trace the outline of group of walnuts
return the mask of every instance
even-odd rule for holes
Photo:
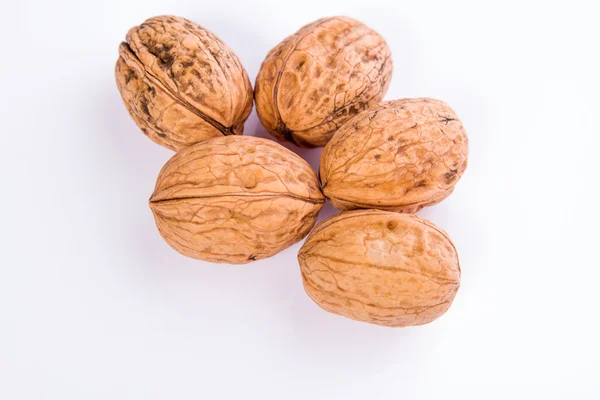
[[[269,257],[301,240],[310,232],[326,199],[343,212],[319,223],[308,237],[298,254],[304,287],[308,295],[323,309],[354,319],[387,326],[423,325],[442,315],[451,305],[460,283],[460,269],[456,249],[447,234],[432,223],[410,214],[447,198],[467,166],[468,139],[458,116],[442,101],[425,98],[382,101],[391,80],[392,60],[388,46],[380,35],[357,20],[345,17],[323,18],[305,26],[272,49],[263,62],[253,90],[249,78],[238,57],[212,32],[182,17],[162,16],[151,18],[128,32],[125,42],[120,44],[116,72],[117,85],[131,117],[151,140],[177,152],[162,169],[149,203],[159,231],[166,242],[181,254],[206,261],[240,264]],[[305,160],[274,141],[241,135],[254,101],[262,125],[275,137],[303,147],[324,146],[318,177]]]

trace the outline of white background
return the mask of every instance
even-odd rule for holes
[[[598,155],[600,143],[600,25],[593,1],[307,1],[115,1],[21,1],[1,6],[0,89],[2,139],[1,154],[0,399],[314,399],[541,398],[600,399],[599,258]],[[185,16],[214,31],[239,55],[253,82],[266,52],[302,25],[323,16],[348,15],[363,21],[386,37],[393,54],[395,70],[387,98],[429,96],[446,100],[462,118],[470,137],[469,167],[449,200],[419,213],[450,232],[462,258],[462,286],[449,313],[427,326],[395,330],[352,321],[321,311],[303,292],[296,256],[300,243],[269,259],[243,266],[209,264],[179,256],[160,239],[147,204],[159,169],[173,153],[147,140],[128,116],[112,76],[118,45],[128,29],[148,17],[166,13]],[[246,134],[267,136],[253,113],[246,125]],[[317,169],[319,150],[299,151]],[[320,219],[335,212],[328,204]]]

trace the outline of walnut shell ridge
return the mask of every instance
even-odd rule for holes
[[[127,33],[126,42],[121,43],[115,71],[117,85],[129,114],[145,134],[153,141],[175,151],[202,140],[225,135],[242,135],[244,123],[251,111],[253,99],[252,87],[247,74],[240,61],[233,51],[214,34],[206,29],[186,19],[172,16],[158,16],[147,20]]]
[[[390,49],[379,34],[362,23],[347,17],[332,17],[318,20],[303,27],[297,32],[284,40],[269,52],[262,64],[255,83],[255,100],[258,117],[267,131],[280,140],[286,140],[303,147],[316,147],[325,145],[339,126],[353,115],[382,100],[389,86],[393,69]]]
[[[326,311],[356,320],[385,326],[398,327],[426,324],[438,318],[448,310],[459,288],[461,274],[457,252],[451,240],[445,232],[430,222],[415,215],[375,210],[344,211],[319,223],[307,238],[298,255],[304,288],[309,297]]]
[[[290,246],[305,237],[316,222],[317,216],[324,203],[316,175],[307,162],[294,153],[271,140],[244,136],[226,136],[198,143],[182,150],[174,155],[161,170],[149,203],[161,236],[173,249],[186,256],[212,262],[239,264],[269,257]]]
[[[342,210],[368,208],[413,213],[424,207],[438,203],[450,195],[466,168],[468,156],[468,138],[461,122],[451,108],[442,101],[425,98],[383,101],[375,106],[358,114],[344,124],[336,133],[321,154],[320,177],[324,194],[335,207]]]

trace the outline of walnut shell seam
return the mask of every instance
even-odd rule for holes
[[[191,112],[195,114],[220,131],[225,136],[234,134],[233,129],[234,124],[227,126],[225,126],[196,108],[179,95],[170,91],[161,83],[159,78],[153,75],[151,71],[145,70],[146,76],[154,85],[163,89],[167,95],[171,97],[171,98],[187,108]],[[122,42],[119,51],[120,55],[125,59],[133,59],[141,65],[142,63],[137,56],[131,49],[127,42]]]

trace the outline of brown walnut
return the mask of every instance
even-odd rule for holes
[[[347,17],[332,17],[318,20],[305,26],[271,50],[262,64],[255,85],[255,97],[257,113],[264,127],[279,140],[287,140],[303,147],[324,146],[339,126],[353,115],[382,100],[388,88],[392,73],[392,60],[390,50],[382,37],[363,23]]]
[[[368,110],[363,111],[348,121],[339,129],[325,148],[321,156],[320,177],[324,194],[336,208],[343,210],[365,208],[373,208],[412,213],[426,206],[436,204],[450,195],[467,166],[468,150],[468,139],[462,124],[451,108],[442,101],[423,98],[382,102]]]
[[[161,235],[168,244],[183,255],[207,261],[239,264],[265,258],[273,255],[304,238],[313,226],[324,201],[315,172],[302,158],[273,141],[261,138],[242,136],[228,136],[208,140],[181,150],[168,161],[159,174],[154,192],[150,199],[150,207]]]
[[[152,17],[128,32],[126,39],[119,47],[119,58],[116,65],[116,79],[119,90],[130,115],[146,135],[155,142],[173,150],[177,150],[203,140],[224,135],[242,135],[243,125],[252,108],[252,88],[246,72],[238,58],[229,47],[210,31],[186,19],[172,16]]]
[[[302,247],[298,256],[304,287],[308,295],[321,307],[327,311],[360,321],[387,326],[400,327],[429,323],[445,313],[450,306],[460,285],[460,268],[456,249],[447,234],[430,222],[413,215],[376,210],[359,210],[344,212],[323,221],[315,227]]]

